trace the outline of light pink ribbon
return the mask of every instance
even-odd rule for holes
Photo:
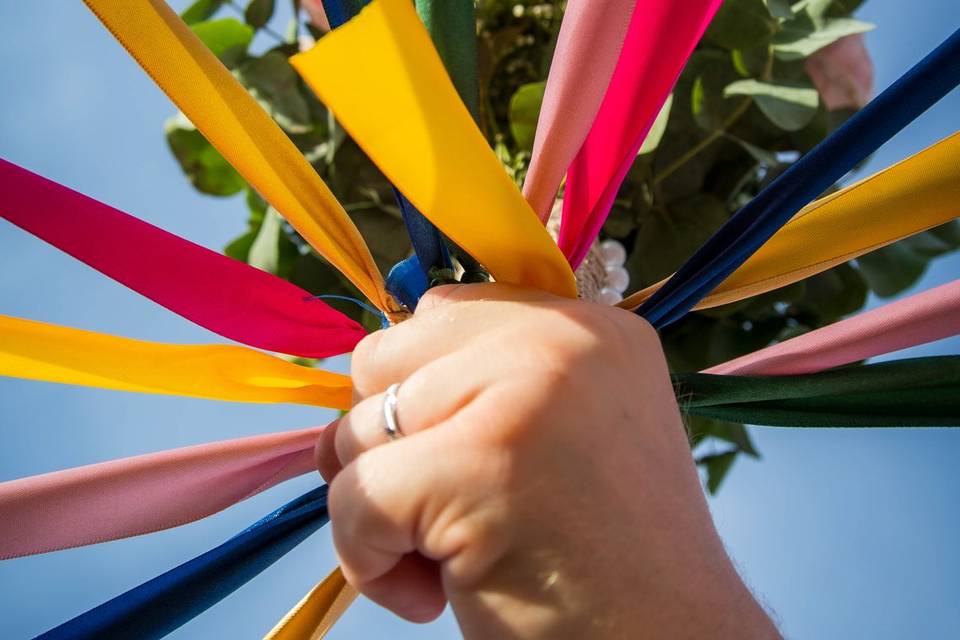
[[[579,265],[607,217],[618,190],[652,125],[684,66],[720,4],[720,0],[638,0],[616,68],[591,130],[568,170],[559,245],[574,268]]]
[[[711,368],[703,372],[712,374],[768,376],[812,373],[894,351],[960,334],[960,279],[952,282],[883,306]]]
[[[218,334],[250,346],[305,357],[325,357],[349,352],[365,334],[359,324],[294,285],[273,275],[190,242],[8,162],[0,159],[0,216],[135,291],[187,319]]]
[[[531,160],[523,188],[524,196],[543,222],[547,220],[564,174],[584,141],[599,109],[617,63],[636,0],[569,0],[559,33],[538,121]]]
[[[133,457],[80,467],[0,483],[0,560],[92,544],[167,529],[206,517],[279,483],[314,469],[313,452],[321,427],[212,443]]]

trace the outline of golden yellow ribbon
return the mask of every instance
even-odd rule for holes
[[[956,133],[928,148],[867,178],[814,202],[803,209],[747,261],[693,309],[705,309],[744,299],[791,284],[899,240],[947,222],[960,215],[960,133]],[[665,283],[666,279],[623,299],[619,306],[631,309],[636,308]]]
[[[158,343],[126,338],[0,315],[0,375],[5,376],[127,391],[185,396],[228,401],[263,403],[297,403],[348,410],[351,405],[351,383],[348,376],[297,365],[259,351],[234,345],[186,345]]]
[[[263,640],[319,640],[324,637],[335,622],[339,619],[356,597],[357,592],[347,584],[340,569],[336,568],[327,578],[317,585],[265,636]]]
[[[459,98],[410,0],[374,0],[356,18],[320,39],[311,51],[291,57],[291,63],[380,169],[414,205],[444,233],[486,267],[497,280],[534,287],[569,297],[577,295],[572,271],[556,245],[506,173]]]
[[[188,118],[253,187],[282,214],[315,249],[341,271],[372,301],[385,311],[396,309],[395,304],[384,291],[382,278],[358,230],[320,177],[278,126],[203,43],[163,0],[84,0],[87,5]]]

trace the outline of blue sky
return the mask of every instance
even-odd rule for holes
[[[764,460],[740,462],[711,506],[728,549],[753,589],[772,610],[789,637],[822,638],[956,637],[960,632],[960,548],[956,545],[959,431],[934,430],[807,431],[754,428],[753,433]],[[241,202],[197,196],[177,168],[162,138],[162,121],[174,112],[170,103],[78,1],[0,2],[0,156],[207,246],[219,249],[244,227]],[[0,450],[0,480],[185,445],[325,423],[331,412],[297,407],[245,405],[148,396],[0,379],[0,423],[6,443]],[[313,476],[285,484],[204,521],[149,536],[0,563],[0,637],[26,637],[42,631],[221,542],[263,514],[318,482]],[[141,338],[173,342],[208,342],[220,339],[141,298],[7,224],[0,222],[0,313]],[[322,531],[218,606],[170,636],[178,638],[258,638],[335,563],[328,532]],[[869,0],[859,16],[880,25],[867,39],[877,67],[877,86],[882,89],[960,24],[960,4],[953,0]],[[330,638],[454,638],[459,636],[449,613],[427,628],[402,623],[368,602],[353,607]],[[879,151],[867,171],[874,171],[919,150],[956,130],[960,93],[955,92]],[[960,256],[936,262],[916,291],[951,280],[960,274]],[[912,350],[911,355],[960,352],[960,338]]]

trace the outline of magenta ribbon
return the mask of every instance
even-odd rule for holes
[[[608,87],[619,57],[636,0],[570,0],[566,7],[549,73],[539,116],[531,159],[523,187],[524,196],[542,221],[547,221],[564,174],[583,143],[596,116]]]
[[[0,159],[0,215],[19,227],[183,317],[218,334],[250,346],[298,356],[319,358],[349,352],[365,334],[361,326],[300,288],[273,275],[190,242],[15,165]]]
[[[708,369],[703,373],[716,374],[762,376],[793,375],[813,373],[894,351],[960,334],[960,279],[955,281],[866,312]]]
[[[684,66],[720,4],[720,0],[638,0],[630,22],[626,38],[614,73],[591,130],[568,170],[561,228],[558,243],[574,269],[581,262],[606,219],[618,191],[644,140]]]
[[[0,483],[0,560],[109,541],[171,528],[209,516],[279,483],[315,469],[313,451],[321,428],[306,429],[193,446],[69,469]]]

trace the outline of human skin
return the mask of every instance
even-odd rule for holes
[[[714,528],[697,475],[657,334],[642,318],[623,310],[496,284],[438,287],[425,294],[411,320],[363,339],[352,356],[355,406],[317,442],[317,464],[331,485],[329,504],[334,540],[346,579],[365,595],[409,621],[424,622],[437,617],[449,600],[465,639],[516,638],[779,638],[779,633],[736,573]],[[384,431],[383,392],[394,382],[399,382],[397,418],[405,437],[391,441]]]

